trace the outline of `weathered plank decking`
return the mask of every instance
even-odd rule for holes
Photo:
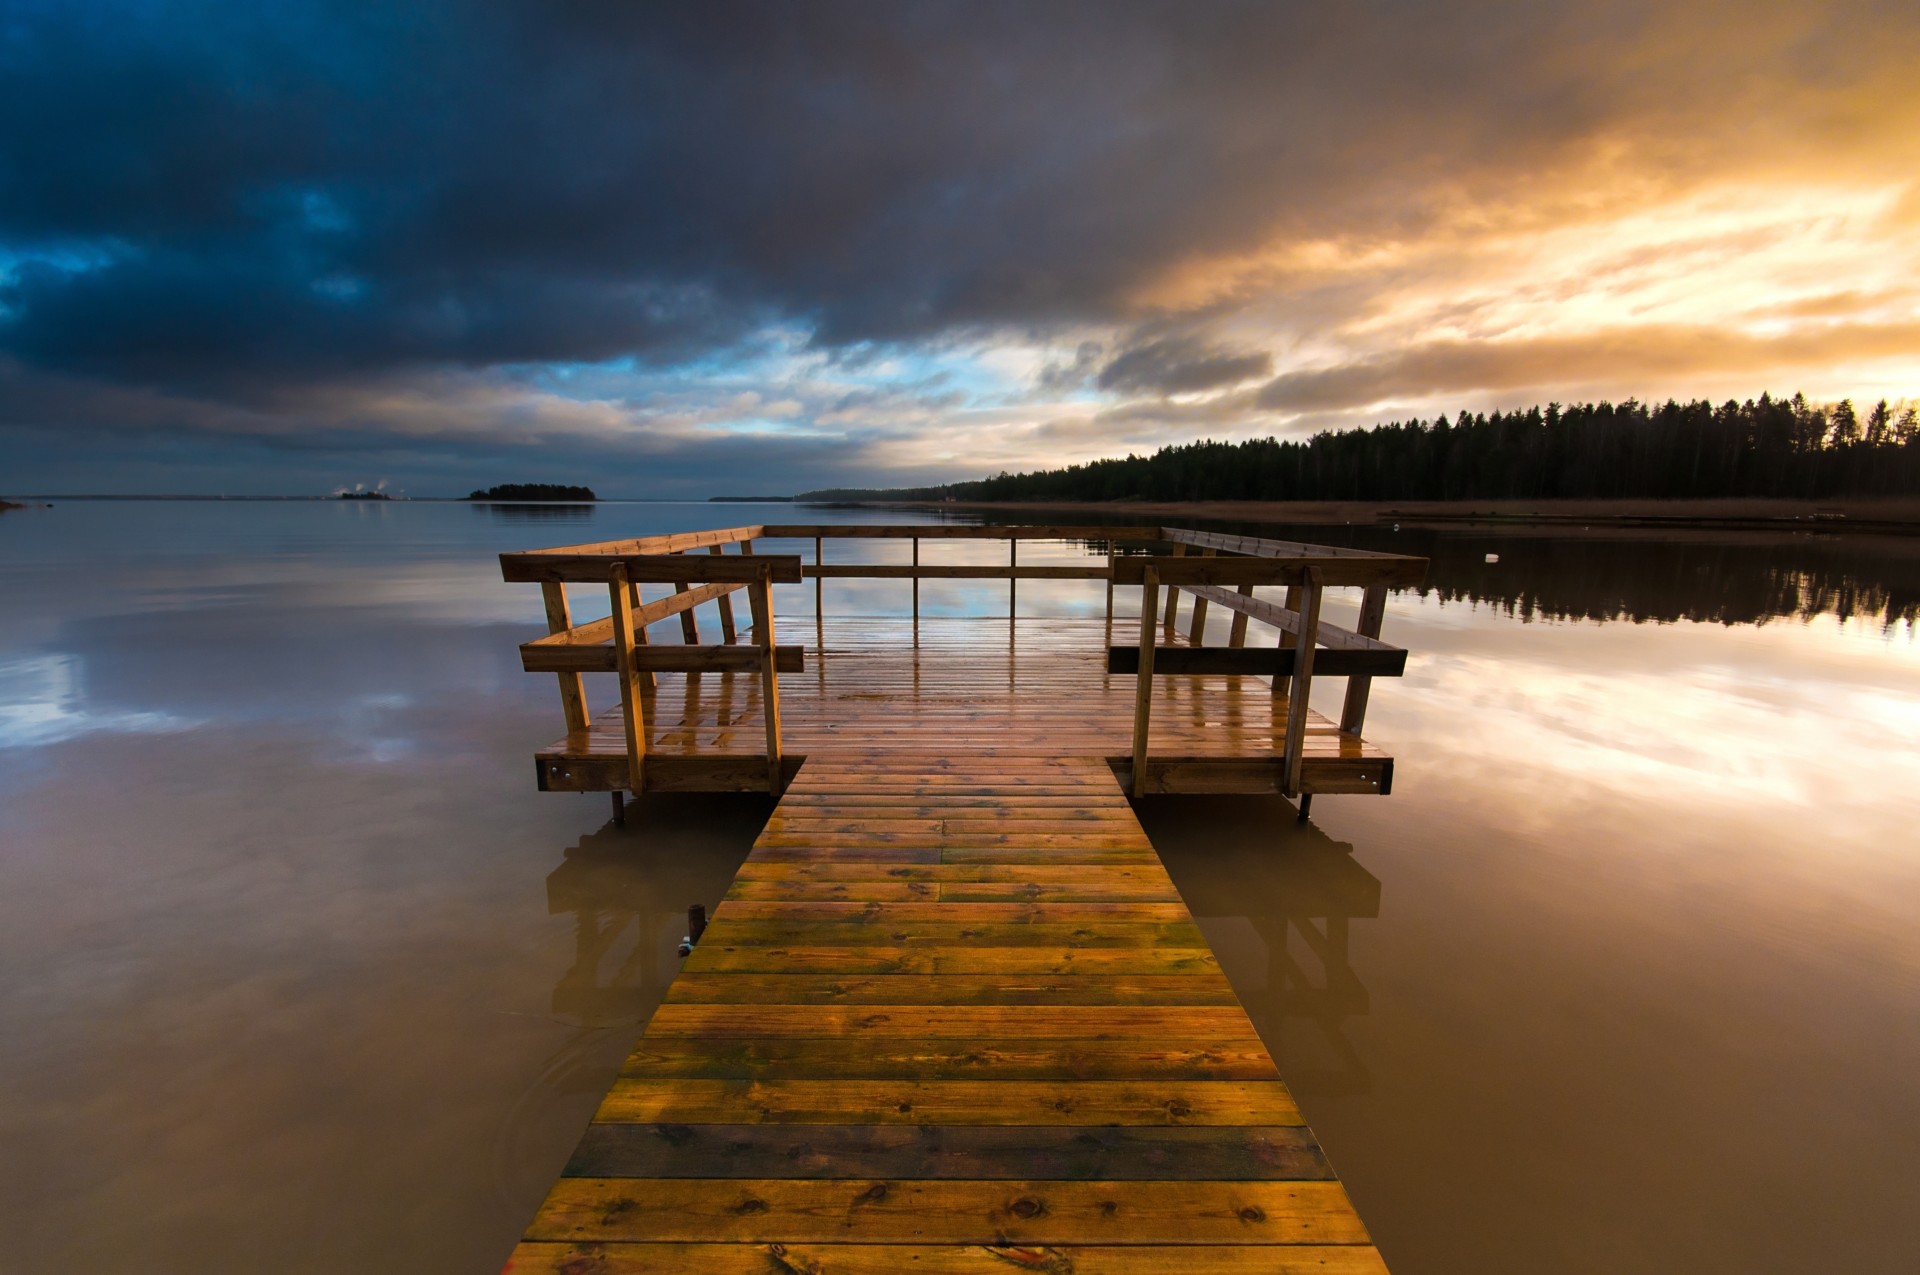
[[[812,757],[800,770],[507,1267],[513,1272],[1071,1272],[1384,1271],[1382,1261],[1103,759],[924,755],[857,749]]]
[[[783,749],[792,756],[917,745],[933,739],[950,752],[987,752],[1005,756],[1093,756],[1127,769],[1136,707],[1136,674],[1107,672],[1110,627],[1101,618],[926,618],[828,616],[817,626],[810,617],[780,620],[782,639],[806,639],[805,669],[779,678]],[[1150,725],[1149,792],[1277,791],[1291,699],[1258,676],[1162,676]],[[656,790],[766,787],[762,680],[748,673],[661,673],[651,698],[646,787]],[[536,754],[538,782],[549,791],[626,789],[628,754],[624,714],[616,703],[597,715],[587,729],[558,739]],[[1306,729],[1303,792],[1375,794],[1390,790],[1393,761],[1384,751],[1315,712]]]
[[[1421,559],[1169,528],[743,527],[502,556],[506,579],[541,583],[550,633],[521,647],[524,668],[558,676],[568,733],[535,758],[542,789],[624,792],[770,790],[781,798],[738,876],[508,1265],[515,1272],[967,1273],[1382,1272],[1383,1263],[1126,799],[1160,793],[1282,792],[1306,804],[1315,793],[1386,794],[1394,761],[1361,737],[1372,678],[1402,673],[1407,653],[1380,640],[1387,590],[1422,578]],[[1104,618],[1014,618],[1020,580],[1106,581]],[[920,579],[1006,579],[1006,617],[922,617]],[[911,580],[911,618],[826,615],[825,579]],[[1006,565],[922,562],[921,540],[1008,540]],[[910,562],[826,562],[829,538],[913,539]],[[1095,552],[1072,563],[1019,563],[1020,540],[1078,540]],[[612,615],[575,626],[566,583],[605,585]],[[1326,587],[1362,589],[1355,629],[1321,621]],[[1307,708],[1315,675],[1348,679],[1338,723]],[[773,586],[813,580],[814,615],[775,617]],[[619,705],[590,716],[581,674],[615,674]],[[1208,607],[1231,616],[1226,648],[1204,646]],[[812,538],[813,562],[753,547]],[[702,646],[698,607],[717,610],[723,642]],[[1140,587],[1137,614],[1115,618],[1115,585]],[[681,644],[650,644],[648,627],[677,618]],[[1278,629],[1274,647],[1247,646],[1249,620]],[[746,589],[751,626],[739,625],[730,594]],[[1121,539],[1169,551],[1126,556]],[[641,584],[671,585],[671,595],[645,600]],[[1284,602],[1254,595],[1258,585],[1285,587]]]

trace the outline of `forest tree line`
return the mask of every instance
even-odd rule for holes
[[[1900,496],[1920,494],[1920,420],[1913,405],[1896,410],[1883,399],[1863,414],[1848,400],[1832,405],[1811,404],[1803,395],[1777,400],[1764,395],[1746,402],[1594,403],[1399,421],[1361,429],[1322,432],[1302,441],[1267,438],[1234,443],[1207,440],[1162,448],[1154,453],[926,488],[883,491],[839,490],[806,493],[802,499],[947,498],[976,501],[1431,500]]]

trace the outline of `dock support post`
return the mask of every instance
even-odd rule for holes
[[[1106,592],[1106,623],[1110,642],[1111,632],[1114,616],[1114,595],[1113,574],[1115,565],[1116,553],[1110,541],[1110,545],[1107,557],[1107,564],[1108,572],[1105,584]]]
[[[1204,597],[1196,597],[1193,607],[1193,613],[1189,631],[1189,645],[1197,647],[1203,645],[1208,602]],[[1209,548],[1202,552],[1205,557],[1217,557],[1217,550]]]
[[[582,677],[578,672],[560,672],[557,676],[569,736],[586,733],[590,719],[584,696]],[[541,586],[543,602],[550,633],[561,633],[572,627],[569,608],[563,582],[544,582]]]
[[[1244,648],[1246,640],[1248,617],[1245,613],[1236,611],[1231,622],[1228,645],[1233,648]],[[1253,597],[1253,585],[1244,584],[1238,587],[1239,596]]]
[[[767,755],[769,771],[769,792],[777,796],[782,790],[783,763],[781,755],[781,738],[778,677],[775,661],[775,639],[771,589],[771,567],[761,567],[758,578],[749,588],[756,638],[762,649],[761,669]]]
[[[731,594],[724,593],[716,600],[724,642],[729,645],[737,643],[737,634]],[[710,547],[710,555],[724,555],[723,545],[716,544]]]
[[[1300,796],[1298,804],[1297,822],[1306,823],[1309,819],[1313,795],[1310,793]]]
[[[690,608],[680,613],[681,628],[684,642],[690,645],[696,645],[700,642],[697,619],[694,609]],[[676,582],[674,586],[674,594],[683,594],[690,591],[691,587],[687,582]]]
[[[1287,610],[1298,614],[1301,605],[1302,587],[1297,585],[1289,585],[1284,596],[1283,606]],[[1300,643],[1298,633],[1282,629],[1278,638],[1278,644],[1282,649],[1294,647]],[[1283,694],[1286,683],[1276,676],[1272,683],[1272,693],[1277,698]]]
[[[1178,585],[1168,586],[1166,601],[1164,624],[1170,635],[1174,632],[1177,619],[1180,590]],[[1172,557],[1184,557],[1187,553],[1187,545],[1183,542],[1175,542]]]
[[[616,827],[625,827],[625,804],[624,793],[620,790],[616,789],[611,792],[612,820]]]
[[[629,764],[628,789],[636,794],[643,791],[643,766],[648,734],[640,682],[634,667],[633,652],[635,644],[633,604],[625,563],[615,562],[608,571],[616,668],[620,687]]]
[[[1011,572],[1017,568],[1017,556],[1018,538],[1009,536],[1010,558],[1009,597],[1009,616],[1010,624],[1015,619],[1016,613],[1017,591],[1017,580]]]
[[[1311,680],[1322,595],[1322,575],[1318,567],[1307,567],[1298,634],[1297,653],[1288,692],[1289,699],[1285,747],[1283,792],[1289,796],[1299,796],[1303,763],[1304,741],[1308,717]]]
[[[1133,770],[1131,782],[1132,795],[1137,798],[1146,795],[1146,774],[1153,680],[1153,668],[1156,636],[1155,627],[1159,585],[1157,569],[1150,565],[1144,569],[1140,621],[1139,660],[1133,733]]]
[[[1340,727],[1342,733],[1357,736],[1362,732],[1370,691],[1371,676],[1351,676],[1348,681]],[[1355,631],[1365,637],[1378,639],[1382,628],[1387,597],[1386,586],[1374,585],[1365,589]]]

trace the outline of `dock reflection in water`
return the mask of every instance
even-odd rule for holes
[[[686,908],[695,903],[714,910],[772,805],[756,794],[652,796],[631,803],[626,827],[608,824],[582,837],[545,879],[549,915],[572,914],[575,936],[575,958],[552,990],[553,1013],[584,1026],[641,1025],[661,1001],[680,965],[676,944],[686,931]],[[739,850],[737,857],[720,852],[720,843]],[[686,845],[689,840],[716,845]]]
[[[1350,960],[1351,923],[1380,917],[1382,882],[1353,858],[1353,847],[1330,837],[1313,822],[1296,822],[1292,806],[1277,797],[1161,797],[1139,804],[1140,819],[1291,1089],[1299,1096],[1365,1094],[1372,1089],[1372,1075],[1346,1029],[1350,1020],[1369,1013],[1369,994]]]

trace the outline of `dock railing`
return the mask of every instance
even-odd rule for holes
[[[1159,526],[910,524],[766,524],[569,546],[500,556],[505,580],[541,584],[549,635],[521,646],[523,668],[556,674],[569,737],[584,744],[591,719],[581,675],[602,671],[617,675],[627,746],[628,791],[642,792],[657,673],[758,672],[763,688],[768,789],[778,795],[787,775],[780,732],[779,675],[805,669],[805,647],[775,642],[772,586],[814,580],[818,646],[824,644],[824,582],[829,579],[902,579],[912,581],[912,619],[919,625],[921,580],[1007,580],[1009,619],[1016,615],[1019,581],[1105,581],[1109,673],[1137,675],[1129,785],[1134,796],[1148,793],[1152,683],[1155,676],[1267,676],[1288,705],[1279,790],[1299,796],[1312,678],[1341,675],[1349,679],[1338,730],[1357,739],[1364,724],[1372,677],[1402,675],[1408,653],[1379,639],[1387,594],[1424,578],[1425,559],[1304,543]],[[1006,563],[924,563],[921,540],[1006,540]],[[910,540],[908,562],[825,562],[828,540]],[[1076,564],[1021,564],[1021,541],[1076,541],[1106,549],[1105,560]],[[1142,589],[1138,643],[1112,645],[1115,585],[1138,585]],[[605,619],[574,625],[566,592],[567,584],[605,584],[611,611]],[[1320,618],[1326,588],[1363,589],[1356,628],[1343,629]],[[1209,606],[1233,614],[1227,647],[1203,647]],[[795,554],[755,554],[758,540],[814,540],[812,563]],[[712,602],[718,611],[722,643],[702,644],[695,609]],[[649,627],[679,618],[681,645],[651,644]],[[1247,647],[1249,620],[1278,629],[1276,647]],[[752,628],[742,643],[731,594],[747,589]],[[1180,593],[1194,597],[1190,627],[1183,639],[1177,629]],[[1283,605],[1253,595],[1259,585],[1285,586]],[[641,585],[671,584],[672,594],[646,602]]]

